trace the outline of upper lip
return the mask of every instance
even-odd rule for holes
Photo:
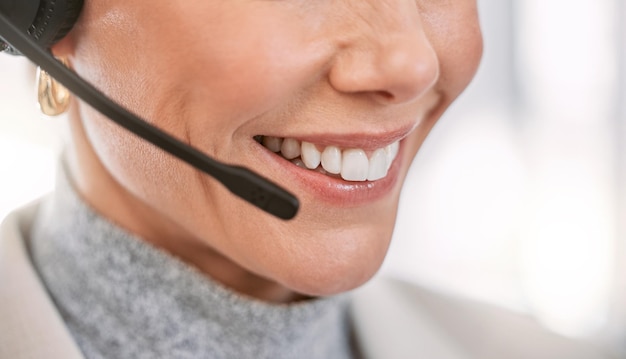
[[[293,138],[305,142],[313,143],[322,146],[336,146],[342,148],[355,148],[362,149],[366,151],[379,149],[405,138],[416,128],[417,124],[411,124],[411,125],[389,130],[364,129],[363,131],[351,133],[324,133],[300,135],[295,134],[291,135],[269,135],[282,138]]]

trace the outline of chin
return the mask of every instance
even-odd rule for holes
[[[399,171],[400,175],[393,187],[386,196],[349,208],[335,208],[324,203],[316,196],[300,195],[303,206],[301,212],[293,221],[284,222],[276,221],[265,216],[249,223],[254,223],[259,230],[263,230],[267,235],[262,237],[257,237],[255,250],[251,252],[247,242],[242,243],[246,246],[246,257],[240,264],[255,273],[297,293],[308,296],[329,296],[349,291],[363,285],[377,273],[385,258],[393,235],[400,193],[405,171]],[[237,238],[251,238],[248,236],[237,236]],[[251,232],[253,228],[248,228],[247,233]]]
[[[288,277],[285,286],[297,293],[308,296],[319,297],[331,296],[350,291],[364,284],[376,274],[382,264],[382,260],[374,263],[369,263],[366,265],[354,266],[350,267],[333,265],[318,267],[303,275],[293,274]]]
[[[359,231],[352,230],[335,236],[331,239],[320,241],[328,245],[308,246],[299,249],[298,253],[285,263],[292,268],[285,268],[279,277],[279,282],[286,287],[298,293],[310,296],[329,296],[349,291],[362,285],[374,276],[380,268],[384,260],[390,243],[392,230],[385,230],[378,227],[376,232],[372,232],[370,228],[365,228]]]

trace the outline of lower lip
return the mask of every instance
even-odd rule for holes
[[[259,144],[262,154],[275,172],[280,174],[283,179],[276,183],[297,183],[298,189],[291,189],[296,195],[304,191],[308,192],[319,199],[335,206],[348,207],[374,202],[388,195],[396,185],[401,168],[403,148],[401,141],[399,152],[391,166],[386,177],[376,181],[354,182],[346,181],[296,166],[289,161],[267,149]]]

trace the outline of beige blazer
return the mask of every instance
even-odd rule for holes
[[[394,280],[376,279],[355,292],[351,310],[357,341],[364,358],[369,359],[565,359],[601,359],[612,357],[588,344],[563,338],[549,332],[538,325],[530,318],[486,305],[430,292],[410,284]],[[0,359],[78,359],[83,357],[31,264],[26,247],[30,226],[39,206],[35,203],[8,216],[0,227]]]

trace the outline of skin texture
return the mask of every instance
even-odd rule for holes
[[[295,220],[285,222],[268,215],[233,196],[217,182],[127,133],[81,102],[74,102],[71,111],[72,141],[68,152],[70,172],[78,191],[96,210],[145,240],[169,252],[235,290],[266,301],[287,302],[306,296],[329,295],[349,290],[367,281],[380,267],[391,239],[402,183],[417,149],[443,112],[471,81],[483,50],[474,0],[243,0],[169,1],[86,0],[84,11],[74,31],[52,49],[56,56],[67,57],[72,68],[121,104],[161,128],[223,162],[243,165],[287,188],[301,200],[301,211]],[[267,152],[253,140],[254,136],[337,138],[365,142],[368,138],[407,128],[414,129],[403,142],[397,178],[385,195],[370,199],[330,201],[271,165]]]

